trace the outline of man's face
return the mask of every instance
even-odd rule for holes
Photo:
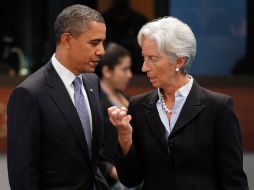
[[[71,47],[69,57],[70,55],[70,60],[72,60],[70,64],[71,69],[74,74],[78,74],[88,72],[94,72],[95,68],[99,61],[102,55],[104,55],[105,51],[104,52],[103,42],[106,36],[106,28],[105,24],[97,22],[90,22],[90,26],[88,30],[77,37],[72,37],[71,42],[70,40]]]

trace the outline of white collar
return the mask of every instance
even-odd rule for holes
[[[190,81],[185,85],[180,88],[175,92],[175,96],[180,96],[187,97],[191,89],[193,82],[193,77],[190,75],[186,75],[189,77]],[[159,101],[161,100],[162,93],[161,95],[161,90],[162,89],[158,88],[158,91]]]
[[[54,53],[51,59],[53,65],[56,71],[66,86],[70,86],[74,80],[76,76],[62,64],[59,62],[55,56],[55,55]],[[81,74],[77,76],[80,77],[80,78],[82,82],[82,78]]]

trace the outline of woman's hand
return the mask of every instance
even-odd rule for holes
[[[115,166],[114,166],[111,168],[110,175],[113,179],[118,180],[118,178],[117,171]]]
[[[130,148],[132,144],[132,126],[130,125],[131,115],[127,115],[127,108],[123,107],[119,108],[115,106],[108,108],[108,112],[109,118],[112,124],[114,125],[118,132],[118,139],[123,155],[126,155],[129,151]]]

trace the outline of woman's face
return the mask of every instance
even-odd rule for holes
[[[146,73],[149,79],[153,86],[153,87],[158,87],[163,88],[174,83],[175,82],[176,70],[175,72],[176,66],[175,61],[167,56],[163,54],[159,53],[155,40],[151,39],[147,39],[145,37],[142,42],[141,49],[142,47],[142,55],[144,59],[143,65],[142,67],[142,71]]]
[[[118,63],[111,72],[111,74],[110,79],[113,87],[118,90],[125,90],[132,76],[131,67],[131,58],[128,56],[124,56],[126,57],[122,57],[119,61],[119,65]]]

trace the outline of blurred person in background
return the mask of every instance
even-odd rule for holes
[[[107,109],[113,105],[121,107],[128,107],[129,102],[129,98],[124,92],[132,76],[131,67],[131,57],[130,53],[127,49],[120,45],[115,43],[109,42],[105,47],[105,54],[102,58],[99,64],[96,68],[97,75],[101,78],[102,98],[101,102],[102,104],[102,110],[104,118],[104,148],[103,152],[108,161],[105,166],[104,174],[108,182],[111,186],[111,190],[120,190],[127,189],[119,182],[115,166],[115,156],[117,144],[118,143],[117,136],[117,132],[114,126],[109,121]]]
[[[137,42],[136,37],[140,28],[149,20],[145,16],[133,9],[130,3],[130,0],[110,0],[111,5],[109,9],[105,12],[103,14],[107,28],[107,41],[117,43],[123,46],[129,50],[131,55],[133,64],[132,69],[133,73],[138,74],[142,74],[141,70],[142,64],[141,50]]]

